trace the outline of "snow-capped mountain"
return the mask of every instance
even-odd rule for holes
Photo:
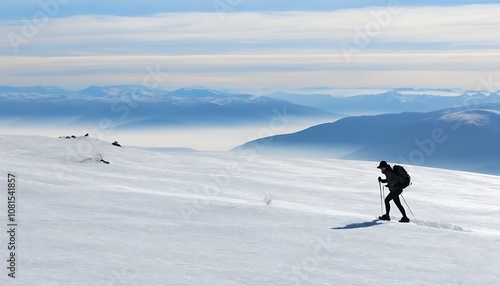
[[[196,124],[196,120],[203,119],[203,107],[207,108],[208,119],[198,123],[210,122],[214,118],[210,114],[216,109],[220,111],[219,119],[229,115],[241,114],[246,122],[253,116],[256,121],[269,119],[273,108],[293,110],[293,116],[304,117],[323,117],[327,119],[343,117],[339,114],[376,114],[407,111],[424,112],[445,108],[485,103],[500,102],[500,95],[494,92],[453,90],[444,89],[440,90],[400,88],[378,94],[361,95],[346,97],[337,97],[327,94],[293,94],[281,92],[259,97],[249,94],[234,94],[196,86],[170,91],[135,85],[121,85],[119,86],[93,86],[77,91],[68,91],[60,88],[48,86],[28,87],[16,87],[0,86],[0,117],[10,116],[23,117],[43,116],[60,118],[69,116],[80,118],[79,123],[116,115],[121,106],[130,110],[129,122],[155,122],[155,118],[159,118],[156,124],[164,122]],[[439,92],[462,94],[458,96],[439,96],[431,94]],[[222,121],[236,123],[241,119],[234,117]],[[189,120],[186,115],[196,113],[196,119]],[[185,118],[175,118],[180,116]]]
[[[498,104],[464,107],[457,110],[449,109],[425,113],[405,113],[352,117],[344,118],[332,123],[318,125],[293,134],[279,135],[250,142],[242,146],[249,146],[261,142],[268,142],[266,151],[273,153],[292,151],[296,154],[305,154],[310,153],[339,158],[362,160],[379,160],[383,158],[392,161],[407,164],[440,167],[453,169],[500,174],[500,148],[500,109]]]
[[[377,162],[369,162],[323,159],[280,158],[259,156],[259,149],[247,149],[238,153],[172,152],[153,152],[138,148],[119,148],[93,138],[63,139],[35,136],[0,135],[0,171],[4,176],[3,194],[0,198],[0,211],[6,222],[8,211],[7,177],[15,180],[10,186],[15,196],[16,227],[4,225],[0,243],[6,249],[13,242],[17,249],[0,252],[0,259],[4,261],[0,285],[173,285],[177,286],[200,285],[232,286],[237,285],[381,285],[388,286],[497,285],[500,265],[499,248],[500,179],[496,176],[418,167],[406,167],[414,182],[404,193],[404,206],[411,220],[407,225],[396,222],[401,216],[396,207],[391,210],[392,222],[381,222],[376,220],[381,211]],[[6,275],[15,270],[16,279]],[[12,256],[16,260],[12,265],[7,262]],[[99,157],[111,163],[106,165]]]
[[[35,94],[64,94],[69,92],[65,90],[57,87],[51,86],[45,86],[25,87],[0,86],[0,94],[4,95],[7,94],[20,94],[18,95],[30,93]]]
[[[207,125],[248,124],[269,121],[278,112],[287,114],[292,117],[303,118],[323,118],[330,120],[339,116],[328,112],[267,97],[258,97],[247,94],[231,94],[205,88],[185,88],[173,91],[151,90],[142,86],[109,86],[104,87],[94,86],[77,91],[70,91],[49,87],[22,88],[0,87],[0,117],[14,117],[25,122],[41,117],[61,119],[65,117],[78,118],[70,123],[85,124],[98,122],[104,118],[115,117],[127,117],[121,121],[122,128],[152,125],[156,126],[167,125]]]
[[[298,104],[326,110],[332,112],[336,112],[355,115],[368,114],[377,114],[399,112],[427,112],[435,110],[459,106],[464,106],[474,104],[500,102],[500,96],[498,92],[473,91],[460,91],[460,95],[454,96],[443,96],[431,94],[441,92],[451,92],[451,90],[419,90],[401,88],[377,94],[361,95],[346,97],[340,97],[327,94],[305,94],[277,93],[269,94],[268,96],[292,102]],[[458,93],[458,91],[453,92]]]

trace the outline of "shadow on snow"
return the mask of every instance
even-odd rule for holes
[[[436,222],[424,221],[418,220],[420,221],[415,221],[415,225],[422,226],[441,229],[445,230],[460,231],[468,231],[459,226],[454,225],[446,223],[440,223]],[[342,227],[336,227],[330,228],[336,230],[365,228],[383,224],[385,223],[381,221],[376,219],[375,220],[366,222],[349,224]]]
[[[335,227],[330,229],[337,229],[335,230],[342,229],[350,229],[365,228],[377,225],[384,224],[379,220],[375,219],[375,220],[367,222],[357,223],[349,224],[345,226],[341,227]]]

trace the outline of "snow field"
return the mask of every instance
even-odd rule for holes
[[[391,213],[393,221],[386,223],[373,221],[381,213],[377,162],[261,157],[250,151],[245,153],[168,153],[146,151],[139,148],[119,148],[93,138],[63,139],[42,137],[0,135],[1,174],[15,172],[19,180],[18,201],[19,241],[17,278],[9,278],[5,267],[0,277],[1,285],[473,285],[497,285],[499,280],[500,257],[499,198],[500,181],[497,176],[406,166],[413,179],[413,185],[403,194],[419,222],[407,224],[396,223],[401,214],[393,204]],[[0,235],[1,261],[7,259],[7,235]],[[108,165],[92,160],[79,163],[98,154],[112,163]],[[7,195],[1,195],[0,206],[6,206]],[[0,216],[6,218],[7,207],[2,207]],[[270,195],[273,199],[268,206],[264,200]]]

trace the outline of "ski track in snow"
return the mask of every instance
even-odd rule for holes
[[[380,213],[380,195],[376,179],[380,174],[376,163],[323,159],[274,158],[231,153],[162,153],[133,148],[119,148],[92,138],[62,139],[33,136],[0,136],[1,174],[13,171],[18,175],[19,258],[18,279],[8,279],[5,267],[0,280],[1,285],[396,285],[496,285],[500,278],[500,234],[499,177],[493,176],[408,166],[414,184],[403,193],[417,219],[408,224],[397,223],[401,215],[393,205],[391,212],[392,222],[374,220]],[[80,162],[99,153],[112,164],[106,165],[94,160]],[[7,248],[6,232],[0,236],[0,247]],[[6,206],[6,195],[1,195],[0,205]],[[7,208],[0,208],[0,215],[5,217]],[[0,252],[0,260],[7,260],[5,252]]]
[[[415,223],[420,226],[425,226],[434,228],[450,230],[459,231],[467,231],[462,228],[462,227],[455,225],[447,223],[443,223],[428,221],[423,221],[419,220]]]

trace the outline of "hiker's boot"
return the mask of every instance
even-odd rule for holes
[[[389,215],[385,214],[381,216],[379,216],[379,220],[391,221],[389,220],[391,220]]]
[[[410,221],[411,220],[407,217],[404,217],[400,219],[399,222],[404,223],[409,223]]]

